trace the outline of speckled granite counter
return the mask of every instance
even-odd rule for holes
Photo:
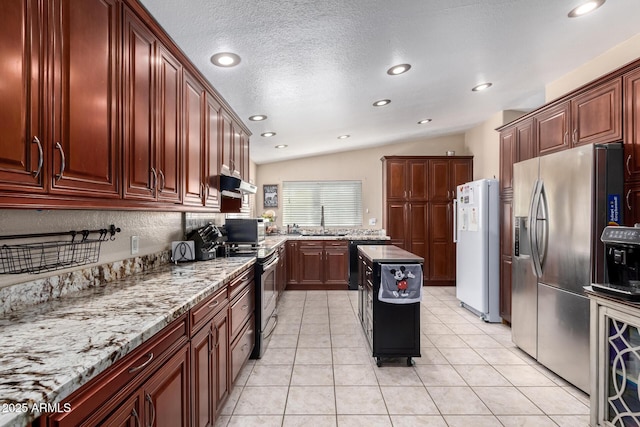
[[[0,318],[0,427],[25,426],[33,414],[9,411],[8,404],[24,404],[57,403],[131,351],[241,272],[245,268],[255,263],[254,257],[238,257],[175,265],[171,264],[162,266],[149,272],[137,274],[104,286],[89,288],[55,300],[14,311]]]

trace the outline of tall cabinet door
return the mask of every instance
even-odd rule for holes
[[[221,127],[221,108],[211,95],[207,94],[207,100],[205,118],[206,122],[205,143],[206,160],[205,171],[205,202],[206,206],[219,209],[220,202],[219,199],[219,179],[220,159],[219,146]]]
[[[56,193],[79,194],[104,198],[119,198],[119,168],[117,122],[116,110],[118,87],[117,55],[118,51],[118,11],[115,0],[54,0],[49,3],[52,8],[50,21],[52,38],[49,42],[52,53],[52,93],[47,98],[51,100],[52,137],[50,142],[53,153],[51,191]]]
[[[429,263],[429,274],[428,278],[432,281],[448,281],[455,280],[455,248],[452,239],[452,210],[450,202],[431,202],[429,214],[430,252]]]
[[[159,43],[158,52],[157,104],[158,116],[158,125],[156,143],[156,153],[158,200],[180,204],[182,196],[181,190],[182,156],[181,113],[182,65]]]
[[[155,136],[153,119],[155,109],[153,92],[155,76],[154,69],[154,52],[156,39],[139,19],[128,9],[124,8],[124,23],[123,64],[125,80],[123,93],[124,97],[123,115],[124,119],[124,160],[125,174],[124,197],[128,199],[155,200],[155,193],[153,172],[155,163],[154,140]]]
[[[184,76],[183,92],[184,112],[183,118],[184,128],[185,162],[184,203],[194,205],[201,206],[203,202],[204,184],[202,181],[203,171],[202,161],[204,157],[204,134],[203,117],[204,89],[197,80],[185,71]]]
[[[45,138],[41,121],[42,81],[42,72],[43,62],[41,40],[41,18],[37,0],[5,0],[0,3],[0,56],[0,73],[2,80],[0,87],[0,100],[13,100],[9,102],[0,102],[0,121],[2,128],[0,135],[0,190],[21,190],[25,188],[31,193],[44,189],[43,178],[43,166],[47,164],[48,152],[43,146]]]

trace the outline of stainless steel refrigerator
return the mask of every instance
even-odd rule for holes
[[[604,247],[598,238],[606,224],[622,223],[620,203],[623,190],[623,162],[622,143],[589,145],[543,156],[514,164],[513,177],[513,208],[514,212],[512,282],[512,338],[514,343],[549,369],[589,394],[589,302],[582,289],[594,281],[603,283],[604,277]]]

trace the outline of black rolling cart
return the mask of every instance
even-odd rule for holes
[[[360,264],[359,269],[359,317],[373,356],[376,360],[377,366],[381,366],[384,358],[406,358],[407,366],[413,366],[413,357],[420,357],[420,302],[398,304],[380,301],[379,297],[380,289],[383,281],[382,274],[389,274],[390,268],[398,273],[402,266],[408,271],[420,271],[419,286],[422,287],[422,268],[424,259],[397,247],[390,245],[368,245],[358,247]],[[396,297],[402,299],[402,290],[398,288]]]

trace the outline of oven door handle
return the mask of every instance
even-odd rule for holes
[[[275,318],[274,319],[274,324],[270,331],[264,336],[264,339],[266,339],[270,337],[274,332],[277,326],[278,322],[278,317],[277,313],[274,313],[271,317]]]
[[[263,267],[263,271],[266,272],[272,268],[275,268],[279,261],[279,257],[275,257],[271,262]]]

